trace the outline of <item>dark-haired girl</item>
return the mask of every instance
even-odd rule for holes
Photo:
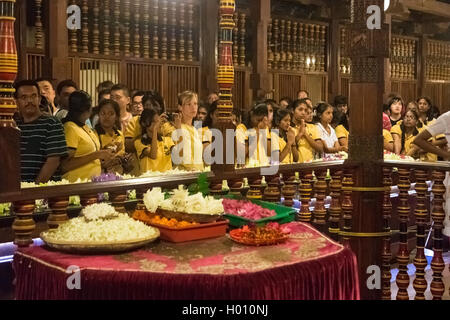
[[[117,102],[110,100],[102,100],[99,105],[98,108],[99,121],[95,128],[96,133],[99,139],[101,149],[109,149],[114,153],[114,157],[109,161],[103,163],[102,165],[104,172],[123,174],[124,172],[122,165],[121,157],[125,155],[125,141],[123,133],[118,129],[120,126],[120,108]]]
[[[316,111],[316,115],[314,119],[319,131],[324,147],[324,154],[330,154],[337,153],[341,151],[348,151],[347,147],[344,147],[339,144],[337,136],[335,131],[331,125],[333,118],[333,107],[326,103],[322,103],[317,106]]]
[[[274,116],[274,122],[273,127],[279,130],[279,136],[277,137],[272,136],[272,140],[278,138],[279,146],[278,150],[279,154],[278,158],[280,164],[290,164],[298,162],[299,154],[295,140],[296,133],[294,129],[290,126],[291,122],[291,114],[289,110],[284,109],[280,109]]]
[[[390,112],[390,117],[391,125],[392,127],[396,125],[402,120],[403,102],[401,98],[396,96],[390,99],[388,103],[388,107]]]
[[[341,146],[344,147],[348,148],[349,128],[348,118],[346,114],[336,108],[335,108],[333,112],[333,115],[332,126],[335,130],[338,141]]]
[[[163,137],[161,131],[161,118],[157,110],[153,109],[144,109],[144,110],[140,118],[140,125],[142,129],[142,136],[135,141],[135,146],[139,160],[141,173],[143,174],[149,171],[153,171],[164,172],[172,169],[172,165],[171,154],[174,143],[170,137]]]
[[[73,182],[79,179],[90,179],[101,174],[101,161],[109,161],[113,155],[113,151],[106,149],[101,150],[100,142],[96,134],[90,127],[86,125],[86,121],[91,116],[92,102],[90,97],[86,92],[78,91],[71,94],[69,98],[69,111],[67,117],[63,120],[65,133],[68,149],[68,157],[62,163],[63,178]]]
[[[413,110],[409,110],[405,115],[403,122],[392,127],[391,131],[394,141],[394,153],[401,155],[405,155],[413,157],[417,157],[419,149],[416,145],[412,144],[415,138],[419,133],[419,130],[417,126],[419,123],[419,117],[417,113]]]

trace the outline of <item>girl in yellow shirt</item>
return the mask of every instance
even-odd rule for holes
[[[290,126],[291,122],[291,112],[285,109],[281,109],[275,114],[274,123],[274,128],[277,128],[279,131],[279,136],[277,137],[279,141],[279,162],[282,164],[290,164],[298,162],[299,154],[295,140],[296,133],[294,129]]]
[[[100,142],[95,132],[86,125],[86,121],[90,117],[92,106],[91,98],[86,92],[78,91],[71,94],[69,98],[69,111],[67,117],[63,120],[68,150],[68,157],[62,163],[63,178],[73,182],[79,179],[90,179],[101,174],[101,161],[108,161],[113,157],[113,152],[107,149],[101,150],[100,146]]]
[[[419,133],[417,126],[419,122],[419,118],[417,113],[413,110],[409,110],[405,115],[403,122],[392,127],[391,131],[394,141],[394,152],[399,155],[401,154],[413,157],[417,157],[419,149],[413,142],[415,138]]]
[[[135,146],[140,163],[141,174],[143,174],[149,171],[153,171],[164,172],[172,169],[172,165],[171,154],[174,143],[170,137],[163,137],[161,133],[161,119],[157,111],[153,109],[145,109],[141,115],[140,120],[140,124],[142,128],[142,136],[135,141]]]
[[[123,133],[118,129],[120,126],[120,108],[117,102],[110,100],[102,100],[98,107],[99,121],[95,128],[96,133],[99,139],[101,149],[108,149],[114,152],[114,156],[110,161],[102,163],[103,171],[120,174],[124,174],[124,169],[122,166],[122,157],[125,156],[125,142]]]
[[[348,149],[349,129],[349,125],[347,115],[337,109],[334,109],[333,114],[332,127],[335,129],[336,135],[338,139],[339,145],[347,149]]]

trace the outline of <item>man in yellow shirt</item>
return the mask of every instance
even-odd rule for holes
[[[308,162],[314,160],[314,153],[323,153],[324,147],[318,130],[316,126],[312,124],[306,123],[305,119],[307,115],[307,111],[308,105],[304,98],[303,100],[296,100],[293,105],[293,120],[294,128],[296,131],[296,143],[298,147],[299,153],[299,163]]]

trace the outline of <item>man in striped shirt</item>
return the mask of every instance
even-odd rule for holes
[[[17,122],[18,127],[21,131],[21,179],[25,182],[45,183],[51,180],[56,180],[60,179],[57,173],[61,158],[67,157],[67,147],[63,127],[60,121],[54,117],[43,115],[39,107],[41,96],[38,84],[35,81],[25,80],[18,82],[15,86],[15,97],[20,116]]]

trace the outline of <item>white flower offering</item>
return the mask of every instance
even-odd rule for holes
[[[88,206],[84,208],[81,214],[85,219],[87,222],[92,221],[108,219],[115,218],[119,215],[111,205],[104,203],[99,203],[97,204],[93,204]]]
[[[158,229],[150,227],[139,221],[132,219],[127,214],[118,214],[116,218],[108,220],[97,219],[97,220],[86,221],[84,217],[74,218],[61,225],[56,229],[50,230],[44,233],[44,235],[48,240],[55,241],[86,242],[97,242],[101,243],[108,242],[108,243],[115,242],[130,241],[150,238],[156,236],[158,233]]]

